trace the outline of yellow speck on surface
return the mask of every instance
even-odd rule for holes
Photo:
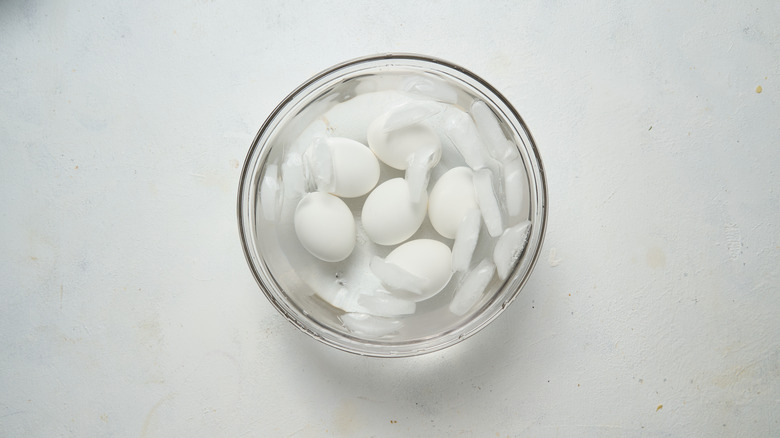
[[[656,412],[663,408],[663,405],[661,404],[659,404],[656,410]]]
[[[763,90],[761,85],[758,85],[756,88],[756,93],[761,93]]]
[[[664,268],[666,265],[666,259],[665,252],[661,248],[657,247],[652,247],[648,249],[646,258],[647,260],[647,265],[651,268]]]

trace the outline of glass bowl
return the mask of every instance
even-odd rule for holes
[[[533,139],[521,117],[507,100],[487,82],[464,68],[442,60],[415,54],[382,54],[355,59],[332,67],[312,77],[286,97],[273,111],[259,130],[248,152],[241,174],[238,195],[238,221],[241,240],[248,264],[261,290],[280,313],[302,331],[321,342],[341,350],[361,355],[381,357],[403,357],[433,352],[457,343],[476,333],[494,319],[513,301],[527,281],[540,252],[546,226],[547,190],[543,166]],[[366,336],[347,329],[340,318],[344,312],[322,300],[312,286],[316,282],[338,283],[354,290],[365,286],[360,276],[370,275],[369,260],[372,255],[385,256],[393,248],[379,246],[366,239],[359,221],[360,206],[366,197],[345,200],[358,219],[356,249],[345,262],[330,264],[307,259],[298,242],[290,218],[296,199],[286,184],[301,184],[287,179],[281,181],[273,175],[284,171],[286,157],[316,134],[345,136],[366,143],[366,125],[385,102],[372,103],[345,118],[339,109],[378,96],[395,96],[396,91],[405,98],[444,102],[465,112],[476,99],[485,102],[500,122],[505,135],[517,149],[525,174],[523,191],[527,201],[521,218],[531,223],[526,246],[516,257],[517,261],[505,281],[494,276],[480,300],[464,315],[455,315],[446,309],[462,276],[455,275],[446,288],[430,300],[419,302],[415,313],[403,319],[403,326],[391,336]],[[452,241],[435,235],[427,218],[414,237],[435,238],[452,246]],[[384,166],[380,181],[404,174]],[[477,245],[475,259],[491,252]],[[458,155],[450,153],[449,160],[457,165]],[[267,175],[273,183],[267,187],[262,183]],[[440,173],[431,175],[431,185]],[[443,136],[443,144],[453,146]],[[262,204],[269,198],[274,204]]]

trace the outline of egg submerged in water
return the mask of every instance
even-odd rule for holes
[[[304,196],[297,205],[294,216],[294,226],[297,237],[304,248],[317,258],[327,262],[337,262],[346,259],[353,251],[356,241],[356,227],[353,215],[347,205],[339,197],[323,192],[312,192]]]
[[[369,194],[364,204],[361,216],[363,228],[370,239],[374,242],[381,245],[392,245],[400,243],[412,236],[421,225],[425,217],[427,201],[427,193],[423,192],[418,203],[411,202],[408,182],[402,178],[393,178],[381,184]]]
[[[473,180],[473,171],[467,167],[455,167],[443,174],[438,180],[431,191],[429,198],[428,213],[431,223],[436,231],[444,237],[450,239],[454,239],[459,226],[470,210],[479,208],[476,197]]]
[[[335,137],[326,139],[330,149],[333,168],[333,194],[341,197],[350,198],[362,196],[371,191],[376,185],[380,176],[380,168],[378,160],[372,151],[365,145],[357,141],[346,138]]]
[[[448,283],[452,275],[452,259],[450,247],[437,240],[427,239],[415,239],[407,242],[399,246],[387,255],[385,261],[395,265],[415,276],[425,280],[419,294],[410,297],[415,301],[422,301],[430,298],[442,290]]]
[[[441,109],[437,107],[428,110],[420,104],[408,104],[399,106],[387,112],[378,118],[369,126],[367,136],[369,146],[378,158],[387,165],[396,169],[405,170],[409,167],[416,153],[424,152],[428,157],[430,167],[436,166],[441,156],[441,142],[435,130],[429,126],[420,122]],[[405,111],[415,112],[415,110],[420,111],[416,114],[408,115]]]
[[[380,177],[380,171],[379,162],[373,152],[365,145],[352,139],[340,137],[329,137],[327,138],[316,138],[304,153],[309,178],[316,186],[318,191],[328,192],[340,197],[347,198],[359,197],[365,195],[375,187]]]

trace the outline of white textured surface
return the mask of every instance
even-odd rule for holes
[[[774,1],[608,2],[576,2],[568,7],[554,2],[389,2],[356,7],[350,2],[46,2],[0,1],[0,291],[0,436],[284,436],[307,437],[332,436],[780,436],[780,90],[780,3]],[[549,179],[550,217],[544,252],[524,291],[499,319],[475,337],[444,351],[413,359],[383,360],[355,357],[312,341],[277,314],[256,287],[240,251],[234,209],[240,163],[259,125],[286,93],[320,69],[357,56],[390,50],[432,54],[472,69],[502,91],[523,115],[539,145]]]

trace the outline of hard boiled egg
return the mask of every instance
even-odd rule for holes
[[[363,196],[374,188],[379,179],[380,171],[379,163],[373,152],[366,145],[351,139],[339,137],[320,138],[315,139],[304,153],[304,160],[306,165],[307,177],[316,186],[318,191],[328,192],[341,197],[349,198]]]
[[[456,167],[446,172],[438,179],[430,193],[428,208],[428,213],[431,223],[436,231],[446,238],[453,239],[462,221],[471,209],[479,209],[473,183],[473,171],[467,167]]]
[[[332,137],[325,140],[330,152],[330,157],[332,165],[332,184],[330,192],[335,195],[346,198],[351,198],[365,195],[375,187],[380,177],[380,170],[379,163],[375,155],[366,145],[351,139],[340,137]]]
[[[441,143],[437,133],[430,126],[418,122],[431,115],[436,111],[441,111],[438,107],[430,109],[418,104],[417,108],[412,103],[398,106],[379,117],[369,126],[367,137],[369,146],[380,160],[391,167],[401,170],[405,170],[416,152],[423,151],[431,151],[426,153],[432,158],[430,167],[436,166],[441,156]]]
[[[400,243],[412,236],[422,224],[426,213],[427,193],[423,191],[420,201],[415,203],[410,201],[410,193],[407,181],[402,178],[393,178],[379,185],[371,192],[364,203],[361,216],[363,228],[370,239],[374,242],[381,245],[392,245]]]
[[[395,265],[419,278],[425,279],[419,294],[409,294],[411,299],[418,301],[426,300],[442,290],[450,280],[452,273],[452,260],[450,248],[442,242],[430,239],[416,239],[402,244],[388,254],[385,261]]]
[[[297,205],[294,216],[294,226],[296,234],[303,247],[317,258],[327,262],[336,262],[346,259],[353,251],[356,240],[356,228],[354,218],[347,205],[339,197],[323,192],[313,192],[304,196]]]

